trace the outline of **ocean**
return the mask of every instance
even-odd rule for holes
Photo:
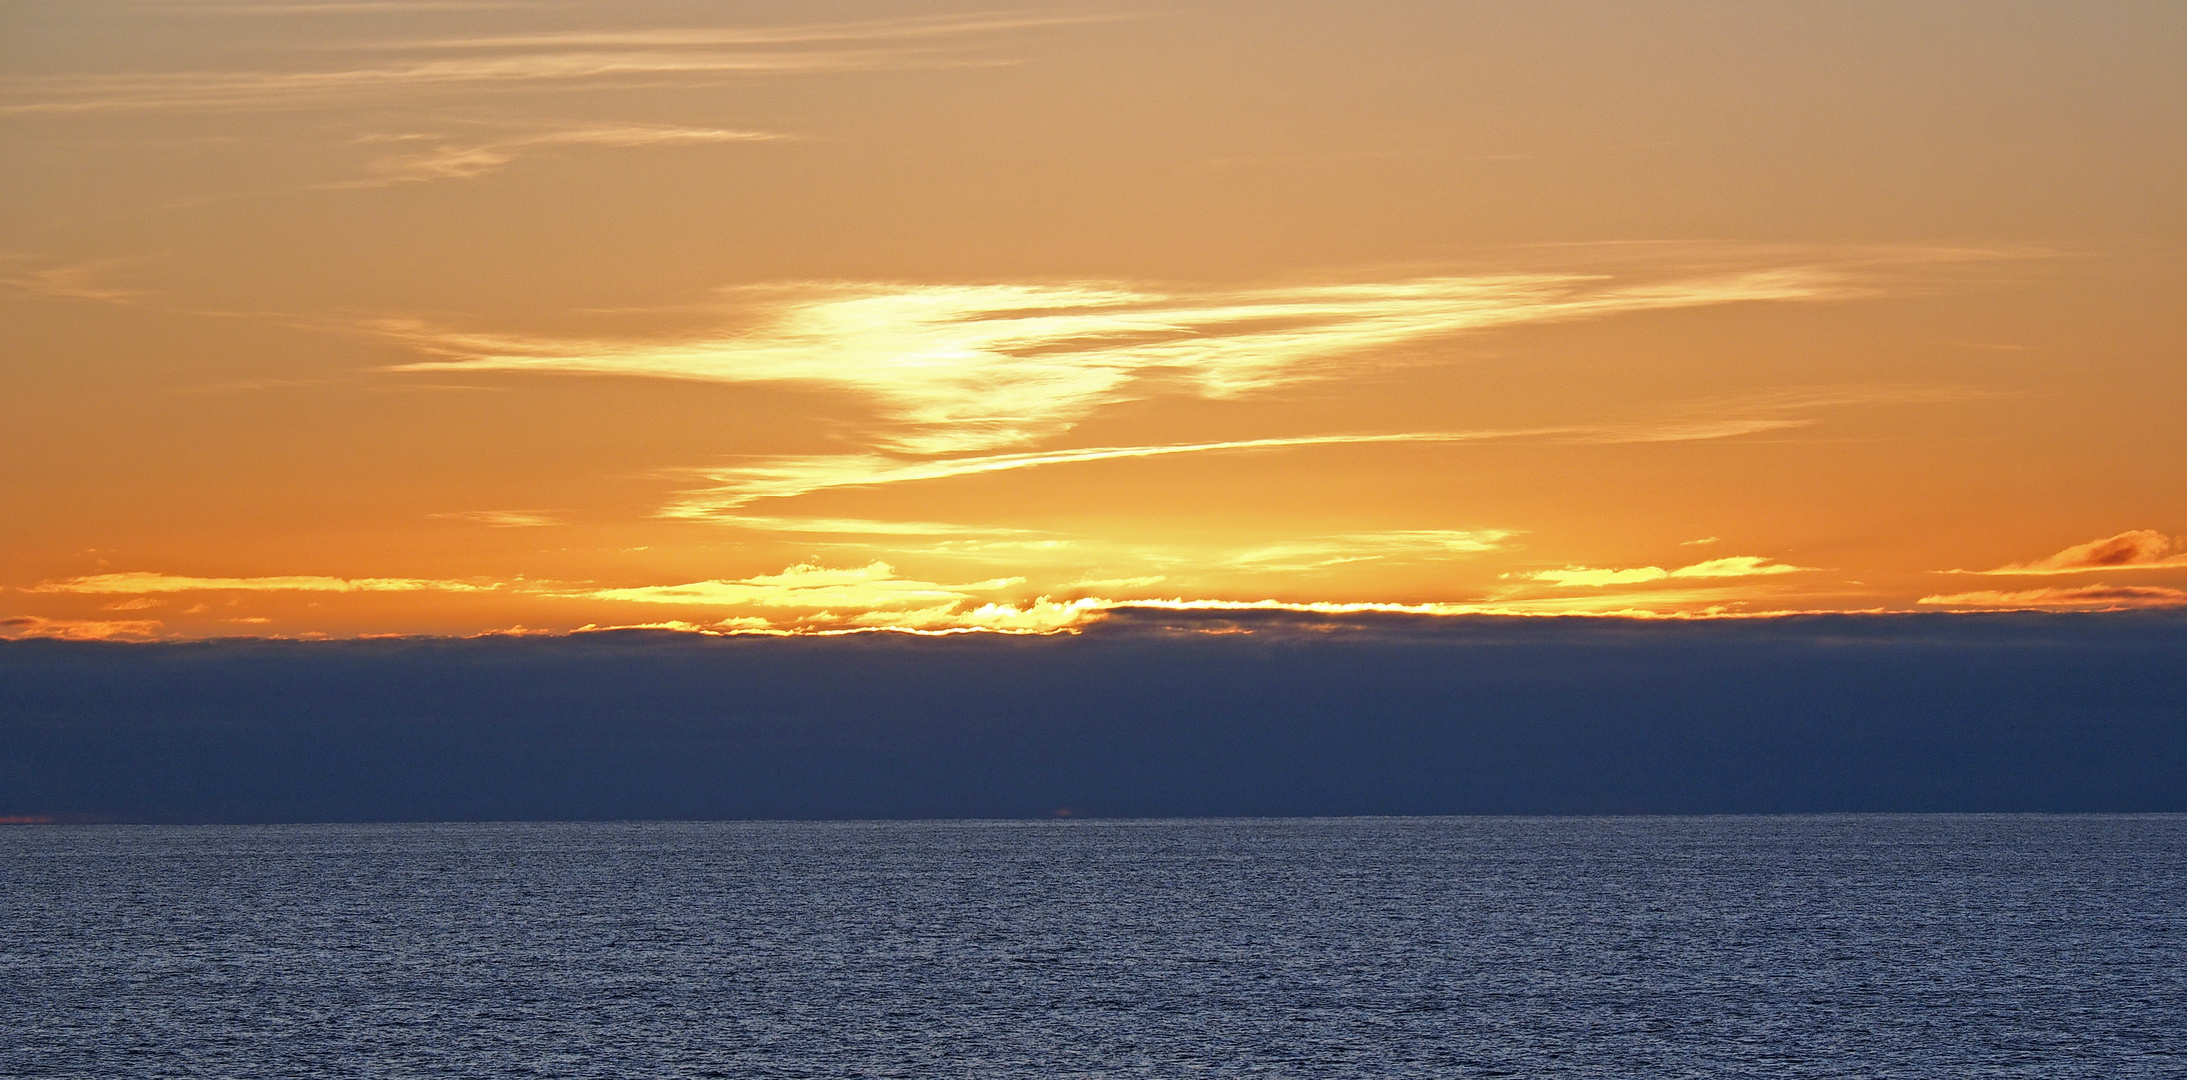
[[[0,827],[0,1075],[46,1077],[1892,1077],[2187,1077],[2187,816],[1820,816],[1816,817],[1425,818]]]

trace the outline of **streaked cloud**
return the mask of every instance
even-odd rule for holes
[[[356,592],[415,592],[422,591],[465,592],[490,591],[500,586],[461,581],[405,578],[345,578],[325,576],[204,577],[179,576],[152,572],[126,572],[84,576],[27,587],[20,591],[38,593],[114,594],[133,595],[210,591],[351,593]]]
[[[1766,557],[1752,556],[1731,556],[1668,570],[1655,566],[1621,569],[1577,567],[1540,571],[1517,576],[1562,587],[1602,587],[1678,579],[1751,577],[1806,572],[1814,568],[1777,563]]]
[[[111,303],[127,303],[145,295],[143,291],[114,284],[108,279],[112,271],[122,267],[145,262],[145,256],[85,260],[61,265],[29,268],[0,273],[0,286],[22,295],[41,298],[90,300]],[[24,256],[0,256],[0,262],[26,261]]]
[[[2049,576],[2120,570],[2187,568],[2187,538],[2174,539],[2154,530],[2132,530],[2108,537],[2073,546],[2042,559],[1980,571],[1950,570],[1943,573],[2001,576]]]
[[[1026,535],[1032,530],[911,520],[882,520],[857,518],[736,515],[718,515],[708,519],[717,524],[756,531],[822,535],[900,536],[969,536],[984,537]]]
[[[265,0],[261,2],[203,2],[199,0],[121,0],[115,5],[166,15],[234,15],[238,16],[329,15],[523,9],[540,7],[537,0]]]
[[[137,640],[157,637],[163,624],[155,620],[101,620],[57,619],[34,616],[0,616],[0,639],[45,638],[68,640]]]
[[[375,177],[326,185],[332,188],[369,187],[399,183],[471,178],[498,170],[529,151],[564,146],[645,147],[767,141],[786,137],[758,131],[634,124],[584,126],[524,134],[487,141],[452,140],[432,135],[368,136],[357,141],[366,143],[423,144],[425,148],[387,154],[374,159],[369,166]]]
[[[1233,568],[1271,572],[1310,570],[1349,563],[1403,559],[1438,559],[1496,551],[1515,533],[1505,530],[1393,530],[1303,538],[1253,547],[1230,554],[1220,561]]]
[[[587,88],[705,82],[727,76],[853,71],[979,62],[951,47],[953,41],[1044,25],[1094,21],[1083,17],[1035,18],[945,17],[781,28],[672,28],[493,36],[467,36],[379,42],[364,48],[393,54],[383,63],[311,70],[174,71],[0,77],[0,115],[150,111],[261,111],[349,107],[393,94],[490,88],[581,86]],[[279,8],[229,4],[230,13],[273,12]],[[292,54],[312,59],[327,53],[305,46]],[[358,50],[344,42],[342,52]]]
[[[2097,584],[2077,587],[2057,587],[2012,591],[1988,590],[1922,597],[1917,603],[1924,605],[1988,609],[2049,609],[2110,610],[2187,605],[2187,590],[2154,586],[2115,586]]]
[[[554,526],[565,524],[561,520],[548,515],[529,512],[502,510],[477,510],[432,514],[432,518],[463,521],[495,528],[529,528]]]
[[[596,29],[381,42],[359,47],[483,50],[555,48],[693,48],[719,46],[772,45],[851,41],[879,41],[946,37],[1046,27],[1113,22],[1144,17],[1126,13],[1096,15],[1007,16],[987,15],[952,15],[791,25],[782,27],[696,27],[605,30]]]
[[[715,518],[758,499],[787,498],[830,489],[876,486],[1071,464],[1189,454],[1275,450],[1319,446],[1452,443],[1533,438],[1609,443],[1706,440],[1805,426],[1813,422],[1803,418],[1765,417],[1700,423],[1575,426],[1471,431],[1294,436],[1212,442],[1097,447],[918,460],[875,454],[810,455],[770,458],[748,465],[696,470],[715,486],[682,492],[661,513],[676,518]]]
[[[743,288],[725,291],[721,329],[674,340],[557,337],[461,332],[390,319],[372,329],[435,357],[392,370],[608,375],[734,383],[787,383],[845,391],[868,399],[892,425],[875,443],[895,452],[928,455],[995,449],[1060,435],[1099,407],[1168,392],[1227,399],[1399,364],[1391,352],[1467,331],[1517,324],[1716,304],[1843,298],[1865,292],[1849,272],[1824,266],[1792,266],[1639,282],[1582,274],[1515,274],[1202,292],[1163,291],[1119,284],[999,285],[817,284]]]
[[[788,498],[823,490],[885,485],[1077,463],[1225,451],[1259,450],[1305,446],[1373,443],[1458,441],[1498,437],[1490,433],[1401,433],[1378,435],[1331,435],[1137,446],[1116,446],[964,457],[919,461],[874,454],[813,455],[772,458],[747,465],[700,471],[716,486],[686,492],[662,511],[664,517],[711,518],[759,499]]]

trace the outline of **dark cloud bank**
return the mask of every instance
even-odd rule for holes
[[[0,815],[165,821],[948,817],[1363,814],[1894,811],[2187,811],[2187,615],[2159,614],[1828,617],[1685,623],[1574,619],[1196,620],[1142,612],[1078,637],[759,639],[622,632],[571,637],[134,645],[24,641],[0,646]]]

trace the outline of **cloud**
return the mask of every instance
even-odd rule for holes
[[[1917,603],[1924,605],[1995,609],[2049,609],[2114,610],[2187,605],[2187,590],[2149,586],[2113,586],[2098,584],[2078,587],[2057,587],[2015,591],[1988,590],[1922,597]]]
[[[78,113],[108,111],[256,111],[354,107],[364,100],[413,91],[580,84],[592,90],[620,82],[635,85],[711,81],[730,74],[758,75],[862,70],[969,62],[946,51],[947,39],[975,37],[1035,26],[1094,21],[1085,17],[1018,18],[945,17],[926,20],[888,20],[823,27],[674,29],[446,38],[379,43],[363,47],[399,54],[377,65],[313,70],[137,72],[16,76],[0,79],[0,114]]]
[[[759,499],[793,497],[817,491],[849,487],[867,487],[1076,463],[1198,453],[1366,443],[1453,441],[1497,437],[1487,433],[1402,433],[1378,435],[1341,435],[1273,438],[1200,443],[1101,447],[912,461],[875,454],[818,455],[771,458],[755,464],[702,471],[716,486],[684,493],[661,513],[668,517],[712,517]]]
[[[795,25],[783,27],[700,27],[570,31],[382,42],[377,47],[477,50],[483,49],[576,48],[686,48],[735,45],[770,45],[841,41],[863,41],[945,37],[1045,27],[1113,22],[1141,17],[1127,13],[1090,16],[936,16]]]
[[[289,591],[341,593],[435,591],[462,592],[491,591],[499,585],[446,580],[399,578],[344,578],[325,576],[280,576],[209,578],[170,575],[152,572],[127,572],[85,576],[26,587],[23,592],[40,593],[114,594],[136,595],[203,591],[237,591],[270,592]]]
[[[772,458],[750,465],[696,470],[716,486],[683,492],[660,513],[671,518],[716,518],[732,522],[743,519],[719,516],[758,499],[788,498],[823,490],[875,486],[1079,463],[1205,453],[1256,451],[1322,446],[1418,443],[1426,444],[1538,438],[1607,443],[1706,440],[1804,426],[1812,421],[1792,418],[1761,418],[1704,424],[1574,426],[1470,431],[1295,436],[1197,443],[1114,446],[917,460],[874,454],[809,455]]]
[[[815,284],[725,290],[723,327],[677,340],[557,337],[457,332],[393,319],[370,328],[435,357],[391,370],[607,375],[733,383],[783,383],[845,391],[869,399],[891,426],[878,445],[897,452],[928,455],[986,450],[1053,437],[1101,407],[1162,392],[1228,399],[1390,364],[1389,351],[1476,329],[1647,310],[1769,300],[1817,300],[1862,294],[1848,273],[1826,267],[1801,266],[1718,273],[1671,281],[1629,282],[1583,274],[1517,274],[1200,292],[1165,291],[1116,284],[1004,285]],[[1670,430],[1662,438],[1696,437]]]
[[[2073,574],[2102,571],[2187,568],[2187,539],[2173,540],[2154,530],[2134,530],[2073,546],[2040,560],[1979,571],[1951,570],[1942,573],[2004,576],[2043,576]]]
[[[376,177],[325,185],[336,188],[384,186],[397,183],[471,178],[503,168],[527,151],[556,146],[645,147],[671,145],[694,145],[777,140],[786,137],[769,132],[660,125],[597,125],[542,132],[487,141],[438,141],[425,150],[385,155],[369,164]],[[367,137],[359,142],[422,142],[441,139],[437,135]]]
[[[26,296],[56,299],[78,299],[120,304],[132,301],[145,295],[142,291],[113,285],[102,281],[112,270],[145,261],[145,256],[87,260],[65,265],[26,270],[0,275],[0,285]]]
[[[1563,587],[1603,587],[1674,579],[1725,578],[1775,575],[1810,571],[1814,568],[1776,563],[1766,557],[1752,556],[1735,556],[1706,561],[1670,570],[1655,566],[1624,569],[1603,569],[1579,567],[1540,571],[1518,576]]]
[[[162,623],[155,620],[89,620],[53,619],[35,616],[0,617],[0,639],[45,638],[68,640],[127,640],[156,638]]]
[[[853,608],[868,612],[911,605],[952,607],[982,592],[990,592],[1022,583],[1022,578],[1007,578],[955,585],[901,578],[888,563],[874,562],[860,568],[834,569],[812,564],[793,565],[780,573],[732,580],[710,580],[677,585],[600,589],[574,594],[590,599],[706,607]]]
[[[480,510],[431,514],[431,518],[464,521],[496,528],[522,528],[555,526],[565,524],[560,519],[537,513],[501,510]]]
[[[1502,541],[1514,535],[1510,530],[1399,530],[1343,534],[1285,541],[1238,551],[1220,560],[1229,567],[1272,572],[1308,570],[1349,563],[1398,559],[1440,559],[1500,550]]]
[[[716,524],[758,531],[826,535],[914,536],[1006,536],[1031,534],[1032,530],[923,521],[894,521],[870,519],[821,517],[785,517],[723,514],[709,517]]]
[[[134,0],[125,5],[156,13],[172,15],[312,15],[402,12],[500,10],[537,7],[535,0],[274,0],[221,3],[194,0]]]

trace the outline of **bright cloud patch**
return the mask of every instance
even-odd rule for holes
[[[1774,575],[1807,571],[1811,568],[1776,563],[1763,556],[1735,556],[1702,562],[1671,570],[1653,566],[1624,569],[1604,569],[1577,567],[1535,572],[1524,577],[1564,587],[1603,587],[1673,579],[1728,578]]]
[[[728,291],[720,330],[677,340],[550,337],[449,332],[413,323],[382,322],[375,328],[436,357],[396,369],[527,372],[634,376],[734,383],[792,383],[844,390],[874,401],[893,428],[878,440],[886,449],[915,454],[959,453],[1021,444],[1062,433],[1097,408],[1163,390],[1223,399],[1338,375],[1365,362],[1384,363],[1390,350],[1461,332],[1515,324],[1747,301],[1817,299],[1855,294],[1845,273],[1815,266],[1716,274],[1665,282],[1625,283],[1597,275],[1521,274],[1191,293],[1092,283],[1053,285],[924,285],[850,284],[756,287]]]
[[[2171,539],[2154,530],[2134,530],[2067,548],[2046,558],[2027,563],[2011,564],[1986,571],[1947,571],[1953,573],[1970,573],[1999,576],[2045,576],[2115,570],[2159,569],[2187,567],[2187,539]]]
[[[1991,609],[2053,609],[2106,610],[2187,605],[2187,590],[2150,586],[2110,586],[2101,584],[2070,588],[2044,588],[2014,591],[1988,590],[1922,597],[1918,602],[1923,605]]]

